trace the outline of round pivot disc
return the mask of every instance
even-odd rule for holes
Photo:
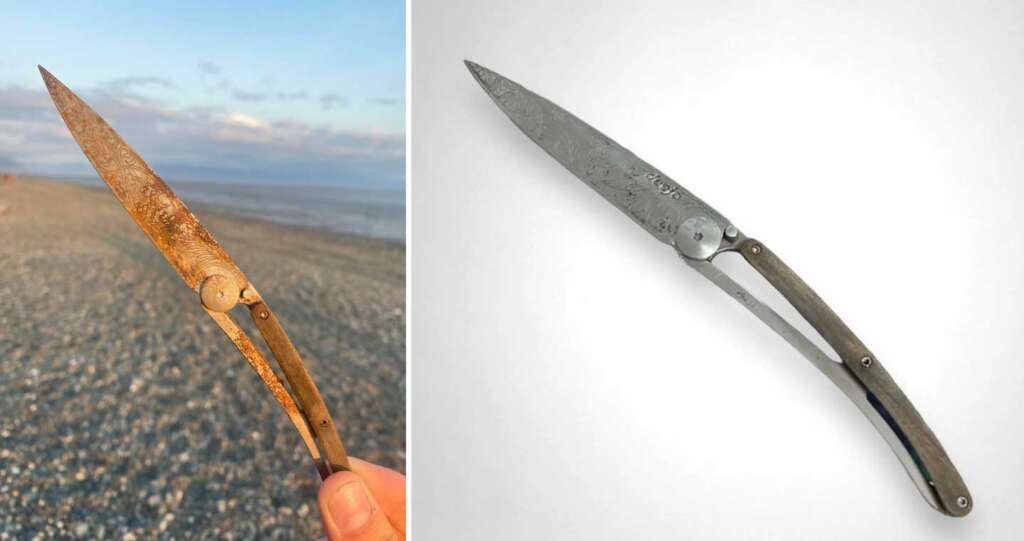
[[[682,255],[694,259],[706,259],[715,253],[721,243],[723,232],[720,226],[712,219],[703,215],[696,215],[688,218],[681,223],[675,237],[676,248]]]
[[[227,312],[236,305],[239,299],[240,292],[239,288],[235,282],[226,276],[216,274],[208,277],[200,284],[200,295],[202,304],[207,308],[213,311],[220,312]]]

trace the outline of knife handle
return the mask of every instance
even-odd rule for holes
[[[915,461],[922,474],[934,490],[945,514],[961,518],[973,509],[973,501],[961,477],[936,437],[905,395],[874,356],[846,325],[807,284],[762,243],[754,239],[747,239],[740,245],[739,250],[747,262],[761,274],[803,317],[832,347],[840,357],[843,363],[868,391],[868,400],[893,429]]]
[[[297,351],[274,314],[265,302],[261,300],[249,306],[250,315],[281,368],[310,426],[320,443],[325,459],[331,472],[350,470],[347,454],[335,427],[332,417],[313,380],[303,363]]]

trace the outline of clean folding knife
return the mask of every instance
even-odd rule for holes
[[[964,482],[933,432],[877,359],[817,294],[762,242],[748,237],[716,210],[651,165],[562,108],[501,75],[472,62],[465,61],[471,73],[500,109],[532,140],[567,169],[660,241],[673,247],[684,262],[735,299],[789,343],[825,375],[859,408],[895,453],[924,499],[937,510],[952,517],[963,517],[973,509],[973,501]],[[793,326],[713,265],[714,257],[725,252],[737,252],[781,294],[840,356],[838,363]]]
[[[329,411],[299,354],[270,308],[235,263],[166,184],[112,128],[84,102],[40,65],[39,69],[53,102],[78,145],[128,213],[189,287],[195,291],[203,308],[236,346],[270,391],[299,434],[321,477],[326,479],[332,472],[350,469],[348,457]],[[228,313],[238,304],[246,305],[254,323],[281,368],[294,395],[290,394],[260,351]]]

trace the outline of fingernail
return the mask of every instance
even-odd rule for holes
[[[328,501],[328,507],[333,522],[342,534],[355,534],[361,532],[369,523],[374,510],[361,481],[353,481],[339,487],[330,497]]]

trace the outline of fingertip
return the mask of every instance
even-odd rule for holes
[[[319,489],[318,496],[318,500],[322,502],[329,496],[337,491],[343,485],[353,482],[362,482],[358,475],[351,471],[340,471],[332,474],[324,480]]]
[[[351,472],[338,472],[330,476],[325,480],[318,493],[318,502],[325,530],[332,541],[364,541],[395,538],[389,522],[367,487],[359,476]]]

